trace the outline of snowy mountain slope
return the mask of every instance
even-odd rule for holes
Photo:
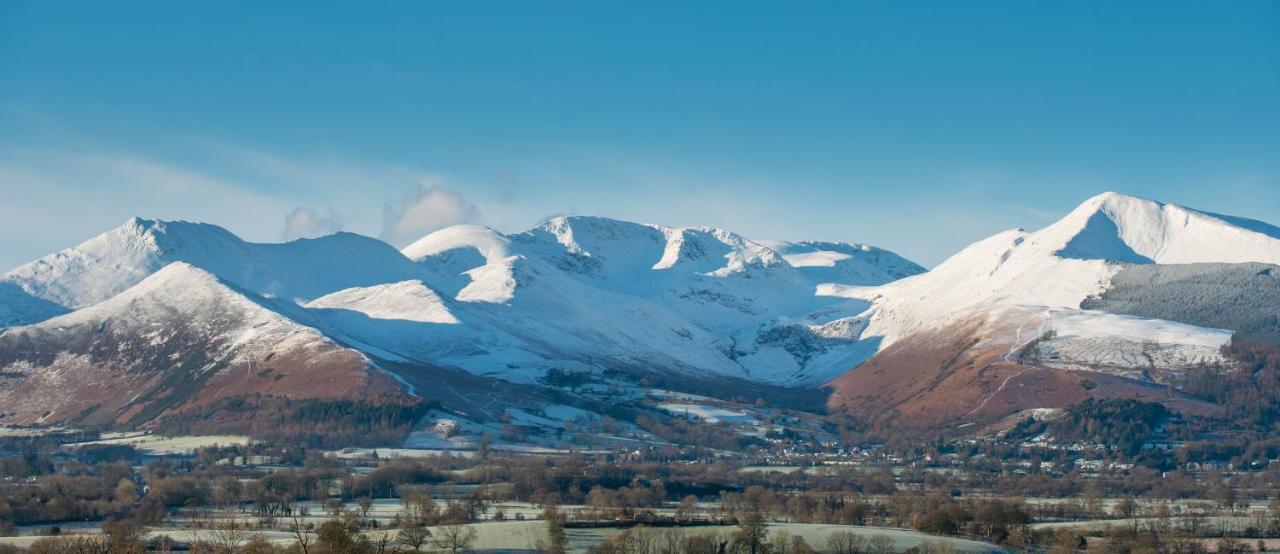
[[[929,272],[891,252],[852,243],[754,241],[722,229],[652,225],[592,217],[558,217],[511,236],[470,224],[437,230],[400,251],[374,239],[346,233],[280,244],[251,244],[212,224],[139,220],[0,276],[0,405],[14,401],[13,421],[79,421],[107,424],[146,421],[252,391],[298,397],[339,398],[463,382],[468,385],[434,390],[491,416],[502,413],[491,391],[496,382],[530,396],[550,369],[599,372],[607,370],[662,379],[667,387],[768,386],[807,387],[833,383],[833,409],[881,412],[948,425],[1039,407],[1060,407],[1098,393],[1079,389],[1106,374],[1109,394],[1152,395],[1154,383],[1197,365],[1222,363],[1217,351],[1229,332],[1153,319],[1150,314],[1185,313],[1173,304],[1129,317],[1081,309],[1084,300],[1149,307],[1148,295],[1190,282],[1222,293],[1217,305],[1276,285],[1269,265],[1280,261],[1280,229],[1261,223],[1110,193],[1091,198],[1057,222],[1037,231],[1010,230],[972,244]],[[395,376],[372,368],[397,368]]]
[[[1124,316],[1089,310],[1053,310],[1047,313],[1046,327],[1051,333],[1031,344],[1023,354],[1023,360],[1048,367],[1105,371],[1139,380],[1151,379],[1164,384],[1179,384],[1187,369],[1227,364],[1219,349],[1231,340],[1231,330],[1211,329],[1164,320]]]
[[[1280,229],[1258,221],[1212,214],[1174,205],[1113,193],[1106,193],[1090,199],[1053,226],[1045,229],[1045,235],[1067,240],[1056,254],[1068,258],[1100,259],[1137,263],[1178,264],[1215,262],[1224,263],[1260,262],[1273,264],[1280,263]]]
[[[271,310],[268,304],[194,266],[180,262],[168,265],[126,290],[98,304],[33,325],[10,329],[0,336],[0,403],[6,407],[6,423],[139,424],[233,396],[257,394],[297,398],[340,398],[399,391],[392,378],[370,369],[361,353],[340,347],[317,330],[297,323]]]
[[[13,283],[0,282],[0,330],[10,326],[24,325],[41,321],[68,312],[66,308],[55,303],[32,296]]]
[[[1113,278],[1127,267],[1160,264],[1275,262],[1280,256],[1280,234],[1267,224],[1212,214],[1115,193],[1107,193],[1091,198],[1057,222],[1037,231],[1008,230],[965,248],[929,272],[877,287],[823,285],[820,294],[870,301],[861,340],[879,340],[879,353],[866,364],[874,368],[901,368],[928,343],[944,340],[953,346],[946,363],[983,363],[1007,373],[992,382],[990,373],[971,374],[967,381],[949,377],[952,398],[975,398],[975,404],[956,403],[935,421],[952,423],[982,416],[1003,416],[998,407],[1057,407],[1067,395],[1059,378],[1028,370],[1028,366],[1105,371],[1143,381],[1161,378],[1152,370],[1177,371],[1204,363],[1221,363],[1217,350],[1229,337],[1229,332],[1152,319],[1128,318],[1079,309],[1085,299],[1098,297],[1114,285]],[[874,377],[861,367],[836,380],[832,407],[858,412],[857,403],[874,399]],[[945,406],[935,389],[922,389],[896,398],[898,413],[919,413],[918,403]],[[1142,297],[1142,284],[1128,284],[1139,289],[1126,294]],[[1236,279],[1256,287],[1258,279]],[[949,372],[948,366],[937,366],[932,372]],[[1023,391],[1024,397],[1013,400],[1014,391]],[[1226,280],[1217,280],[1218,286],[1231,287]]]
[[[974,309],[1013,305],[1076,309],[1089,296],[1101,293],[1124,264],[1175,264],[1205,262],[1275,262],[1280,259],[1280,237],[1252,229],[1267,229],[1266,224],[1224,217],[1115,193],[1106,193],[1087,200],[1061,220],[1033,233],[1020,230],[1006,231],[973,244],[924,274],[874,288],[826,290],[830,293],[873,300],[875,315],[866,333],[882,337],[887,345],[927,325],[946,324],[949,317]]]
[[[373,319],[396,320],[424,323],[456,324],[460,321],[453,316],[439,295],[419,281],[405,281],[396,283],[345,289],[326,295],[303,305],[307,308],[351,310]]]
[[[859,244],[820,242],[803,242],[761,241],[765,245],[782,255],[785,260],[816,283],[836,283],[850,285],[875,285],[893,281],[925,272],[925,268],[889,251],[867,245]]]
[[[341,289],[401,281],[421,277],[422,270],[384,242],[349,233],[341,233],[317,239],[303,239],[281,244],[247,243],[221,227],[200,223],[154,221],[133,218],[122,226],[83,243],[12,270],[0,277],[0,282],[17,286],[30,295],[73,310],[103,301],[136,284],[172,262],[185,262],[215,274],[220,278],[261,295],[287,299],[312,299]]]
[[[766,317],[778,313],[793,313],[815,305],[811,285],[777,253],[766,247],[730,232],[712,228],[674,228],[591,217],[558,217],[511,238],[517,253],[547,263],[580,282],[637,297],[659,300],[687,316],[704,320],[712,315],[708,310],[727,309],[730,313],[721,315],[737,321],[745,315]],[[700,305],[687,311],[682,308],[693,304]]]
[[[249,244],[217,225],[135,219],[87,242],[10,271],[0,278],[6,325],[27,324],[109,300],[172,263],[181,261],[264,299],[263,305],[376,355],[413,363],[455,367],[523,382],[533,381],[552,367],[592,370],[625,368],[701,379],[742,378],[781,384],[821,382],[867,356],[868,348],[848,332],[849,320],[864,308],[858,303],[814,294],[820,280],[830,278],[879,283],[919,268],[895,255],[867,247],[821,244],[842,253],[834,272],[804,272],[769,247],[720,228],[675,228],[590,217],[560,217],[509,237],[479,226],[460,225],[434,232],[399,252],[379,241],[347,233],[280,244]],[[786,247],[814,250],[816,243]]]
[[[466,357],[443,360],[485,375],[498,370],[528,378],[544,372],[550,359],[577,369],[647,366],[659,371],[739,377],[781,384],[814,383],[831,377],[867,356],[867,345],[823,326],[858,314],[842,308],[855,304],[814,294],[820,277],[856,278],[861,282],[883,283],[894,275],[918,271],[918,267],[887,251],[842,245],[852,263],[833,274],[804,274],[767,246],[715,228],[675,228],[590,217],[558,217],[517,235],[505,236],[484,227],[461,225],[437,231],[402,250],[432,273],[426,283],[452,300],[451,309],[470,329],[484,329],[470,338],[471,350],[448,344],[448,333],[434,333],[439,340],[417,341],[415,353],[398,347],[395,352],[420,360],[426,350],[470,351]]]
[[[717,375],[740,376],[744,370],[725,354],[725,341],[662,305],[651,300],[599,285],[594,278],[564,270],[577,267],[556,256],[564,252],[553,247],[551,262],[545,261],[548,252],[538,252],[543,243],[529,248],[487,229],[470,226],[440,230],[405,249],[406,254],[416,259],[433,274],[428,283],[442,291],[456,293],[454,298],[445,300],[462,325],[457,328],[413,328],[402,323],[327,319],[340,332],[364,342],[371,341],[406,359],[448,364],[482,375],[494,375],[519,382],[534,382],[550,367],[578,370],[646,368],[650,371],[706,380]]]
[[[460,301],[502,303],[513,298],[516,285],[513,269],[516,259],[510,248],[510,239],[491,229],[474,225],[456,225],[431,233],[401,251],[408,258],[428,269],[432,276],[429,284],[435,289]]]

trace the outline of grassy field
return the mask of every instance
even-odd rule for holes
[[[245,436],[231,435],[196,436],[174,436],[170,437],[140,433],[114,437],[110,437],[95,441],[79,443],[71,443],[64,446],[68,448],[74,448],[103,445],[129,445],[144,453],[154,455],[173,455],[194,454],[196,450],[207,447],[218,446],[244,446],[250,442],[250,438]]]
[[[886,535],[893,540],[895,550],[901,552],[926,542],[947,543],[957,552],[974,553],[1007,552],[1003,549],[984,543],[960,539],[933,536],[907,530],[882,528],[816,524],[772,524],[768,526],[771,534],[781,530],[792,536],[800,536],[818,551],[825,551],[828,536],[838,531],[850,531],[867,539],[880,534]],[[478,533],[474,549],[494,551],[533,550],[546,536],[546,525],[540,521],[525,521],[521,522],[493,522],[474,525]],[[566,529],[570,552],[585,552],[592,546],[623,531],[617,528]],[[725,526],[679,528],[677,532],[685,534],[714,533],[730,534],[736,528]],[[659,529],[649,529],[644,532],[662,531]]]
[[[907,530],[897,529],[817,524],[770,524],[769,528],[771,535],[780,531],[792,536],[799,536],[818,551],[825,551],[828,537],[839,531],[850,531],[868,540],[877,535],[885,535],[893,541],[895,551],[900,552],[928,542],[947,544],[957,553],[1000,553],[1008,551],[988,544],[961,539],[933,536]],[[546,541],[546,524],[541,521],[482,522],[471,526],[477,530],[477,538],[471,550],[494,552],[515,552],[536,550],[540,541]],[[622,532],[619,528],[566,529],[570,552],[581,553],[609,537]],[[151,529],[149,536],[154,537],[166,535],[180,542],[197,541],[211,537],[210,532],[165,526]],[[724,526],[675,528],[678,533],[688,535],[705,533],[729,535],[736,527]],[[0,543],[21,547],[28,547],[41,537],[28,535],[15,537],[0,537]],[[285,543],[294,541],[292,535],[282,531],[255,532],[272,542]],[[97,533],[97,529],[84,528],[67,531]],[[638,532],[661,532],[665,529],[643,529]],[[382,532],[372,532],[368,535],[375,540]],[[395,531],[386,531],[394,536]]]

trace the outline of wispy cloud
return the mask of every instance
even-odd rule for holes
[[[381,238],[396,246],[402,247],[433,231],[452,225],[478,221],[480,214],[479,208],[456,192],[441,185],[438,178],[425,181],[407,192],[397,201],[388,201],[384,207],[384,217]]]
[[[303,206],[290,211],[285,217],[284,228],[281,235],[282,240],[287,241],[302,238],[314,238],[332,234],[343,230],[345,225],[344,219],[330,206],[325,213],[311,207]]]

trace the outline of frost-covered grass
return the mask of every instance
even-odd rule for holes
[[[326,452],[327,456],[343,459],[362,459],[367,458],[388,459],[400,459],[429,458],[448,455],[454,456],[473,457],[475,452],[464,450],[430,449],[406,448],[346,448],[341,450]]]
[[[893,542],[895,551],[901,552],[928,542],[947,543],[957,552],[1004,552],[1004,550],[985,543],[960,539],[933,536],[909,530],[882,528],[816,524],[769,524],[769,533],[783,532],[791,536],[800,536],[811,546],[820,551],[825,551],[829,536],[837,532],[851,532],[868,540],[875,535],[887,535]],[[541,521],[487,523],[475,525],[478,535],[474,549],[485,550],[533,549],[540,541],[546,541],[546,525]],[[570,552],[585,552],[588,548],[622,532],[620,528],[566,529]],[[673,529],[681,535],[707,534],[730,534],[737,528],[730,526],[693,526]],[[643,529],[635,532],[663,532],[667,529]]]
[[[60,427],[49,427],[45,428],[39,427],[20,427],[0,426],[0,437],[36,437],[60,434],[74,430]]]
[[[1037,342],[1025,355],[1046,366],[1073,369],[1117,368],[1135,378],[1141,378],[1143,371],[1153,369],[1170,369],[1177,370],[1204,365],[1213,365],[1225,362],[1219,348],[1231,339],[1231,331],[1204,328],[1172,321],[1125,316],[1090,310],[1049,310],[1046,328],[1052,333],[1046,338]]]
[[[851,532],[867,540],[878,535],[887,537],[893,542],[893,551],[900,552],[928,543],[946,544],[956,552],[971,553],[1006,552],[1007,551],[985,543],[955,538],[933,536],[902,529],[815,524],[769,524],[770,534],[782,532],[791,537],[799,536],[818,551],[825,551],[828,538],[836,532]],[[478,534],[471,550],[484,551],[533,551],[547,538],[546,523],[538,520],[471,524]],[[590,547],[622,532],[622,528],[593,528],[589,529],[567,529],[568,551],[575,553],[586,552]],[[206,530],[167,525],[149,528],[148,537],[167,536],[180,542],[189,542],[213,539],[213,532]],[[710,534],[729,535],[737,528],[730,526],[696,526],[673,529],[679,535]],[[281,530],[248,531],[244,536],[258,535],[271,542],[287,545],[295,540],[291,533]],[[43,537],[25,534],[13,537],[0,537],[0,544],[26,548]],[[370,538],[375,540],[387,532],[394,540],[395,530],[367,532]],[[96,528],[76,528],[67,532],[96,534],[101,531]],[[665,532],[667,529],[640,529],[632,532]]]
[[[747,413],[704,404],[680,403],[664,403],[656,405],[658,408],[674,415],[695,418],[708,423],[717,423],[722,422],[734,424],[754,425],[758,423],[757,419]]]
[[[1096,311],[1080,310],[1052,310],[1050,316],[1050,328],[1057,337],[1068,338],[1109,337],[1122,338],[1134,341],[1148,341],[1166,344],[1178,344],[1216,349],[1230,339],[1230,331],[1199,327],[1172,321],[1116,315]]]
[[[217,446],[248,445],[251,441],[250,437],[233,435],[189,436],[177,436],[169,437],[146,434],[132,434],[122,436],[87,442],[63,445],[69,448],[98,445],[130,445],[144,453],[158,455],[190,454],[201,448]]]

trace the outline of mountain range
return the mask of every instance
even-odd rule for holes
[[[1184,413],[1213,415],[1214,404],[1180,391],[1180,380],[1192,369],[1232,370],[1222,351],[1235,330],[1269,314],[1255,308],[1279,298],[1280,229],[1268,224],[1109,192],[1087,200],[1060,220],[1038,231],[1010,230],[974,243],[929,271],[892,252],[860,243],[755,241],[722,229],[651,225],[593,217],[557,217],[514,235],[471,224],[439,229],[402,249],[350,232],[277,244],[252,244],[213,224],[135,219],[81,244],[0,275],[0,424],[125,428],[166,428],[256,433],[263,414],[328,402],[362,407],[417,406],[402,431],[420,439],[446,421],[465,429],[489,429],[511,418],[546,426],[607,416],[626,422],[635,412],[588,387],[565,385],[565,379],[719,398],[764,398],[789,407],[872,426],[964,433],[990,429],[1016,418],[1062,410],[1088,398],[1119,397],[1158,401]]]

